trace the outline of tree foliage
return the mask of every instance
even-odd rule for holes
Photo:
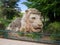
[[[20,0],[1,0],[2,6],[1,4],[1,8],[0,6],[2,15],[3,16],[7,19],[11,19],[15,16],[18,16],[18,11],[16,9],[18,5],[16,3]]]
[[[48,16],[51,22],[58,21],[60,21],[59,18],[60,20],[59,16],[60,18],[60,5],[59,7],[60,3],[60,0],[28,0],[28,2],[24,2],[24,4],[28,6],[30,8],[35,8],[42,12],[44,15],[44,16]]]

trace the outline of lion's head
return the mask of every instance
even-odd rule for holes
[[[43,28],[43,23],[42,23],[42,19],[44,19],[42,18],[41,12],[38,11],[37,9],[34,8],[31,8],[25,11],[25,14],[23,15],[22,20],[21,20],[22,22],[21,22],[22,28],[26,28],[24,26],[26,26],[26,22],[25,19],[27,18],[27,20],[29,20],[29,22],[35,30],[33,30],[33,32],[38,32],[41,31],[41,29]],[[28,16],[28,18],[26,16]],[[31,31],[31,29],[29,31]],[[29,15],[29,16],[28,15]],[[28,26],[28,25],[27,25]]]

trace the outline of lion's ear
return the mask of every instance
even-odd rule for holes
[[[28,10],[24,11],[27,13],[28,13]]]

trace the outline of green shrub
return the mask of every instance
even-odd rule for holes
[[[45,32],[51,34],[51,36],[50,34],[51,39],[56,40],[60,40],[60,34],[59,36],[60,32],[60,22],[54,22],[52,23],[51,23],[47,26],[46,27]]]

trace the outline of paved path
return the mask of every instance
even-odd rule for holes
[[[0,38],[0,45],[49,45],[47,44],[43,44],[30,42],[20,41],[12,40],[8,39],[4,39]]]

